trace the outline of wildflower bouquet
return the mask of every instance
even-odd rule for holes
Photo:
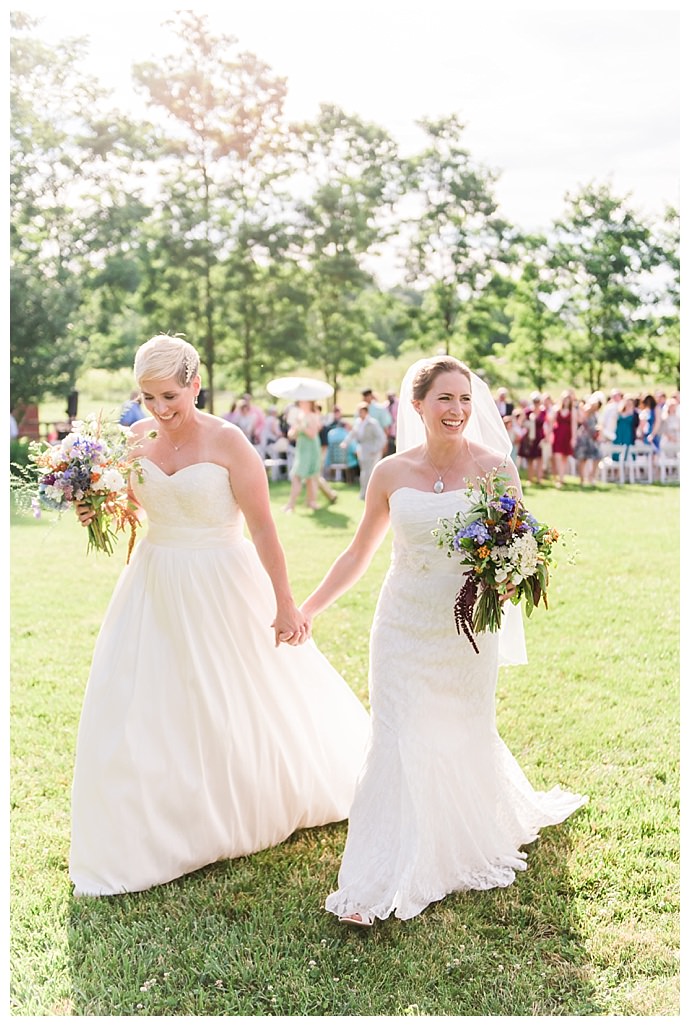
[[[456,597],[454,608],[456,630],[464,632],[476,652],[475,633],[499,631],[503,614],[501,598],[513,584],[516,588],[509,600],[516,605],[523,599],[528,617],[541,601],[548,609],[547,592],[553,547],[560,537],[558,531],[536,520],[526,509],[515,488],[499,472],[493,472],[477,482],[479,498],[466,512],[457,512],[452,519],[441,518],[434,532],[439,546],[446,549],[449,558],[458,557],[462,565],[469,567],[465,574],[465,580]],[[475,490],[473,486],[468,488],[467,494],[470,498]]]
[[[74,421],[73,429],[62,441],[52,445],[46,442],[32,441],[29,446],[29,463],[27,467],[15,467],[11,473],[11,487],[19,507],[39,518],[44,507],[61,513],[72,505],[86,505],[93,511],[94,517],[87,526],[88,537],[87,552],[93,549],[112,555],[117,532],[129,528],[130,534],[127,556],[129,562],[138,524],[135,506],[127,496],[127,477],[136,466],[128,452],[127,433],[120,425],[103,423],[99,417],[86,421]]]

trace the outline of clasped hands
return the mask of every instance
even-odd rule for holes
[[[272,624],[275,634],[275,644],[276,648],[281,643],[297,646],[302,644],[311,638],[311,620],[304,615],[301,610],[295,609],[291,615],[278,615]]]

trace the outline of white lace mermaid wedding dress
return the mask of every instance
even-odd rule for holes
[[[116,586],[97,641],[80,723],[74,779],[70,871],[77,895],[107,895],[144,890],[220,860],[245,855],[280,843],[296,830],[342,820],[348,816],[370,722],[364,707],[311,641],[300,647],[275,646],[271,624],[276,609],[272,588],[252,543],[244,537],[244,520],[233,496],[227,472],[215,463],[198,463],[169,476],[144,458],[142,482],[133,486],[148,515],[148,527]]]
[[[336,892],[327,897],[326,908],[340,917],[357,913],[366,921],[391,915],[407,920],[452,891],[506,887],[525,866],[526,854],[519,849],[536,838],[541,827],[559,823],[587,800],[557,787],[545,793],[534,790],[495,729],[495,692],[498,669],[498,634],[478,634],[479,656],[456,630],[453,615],[454,598],[462,579],[459,564],[438,547],[431,533],[439,517],[451,517],[467,500],[464,492],[424,492],[404,487],[391,495],[390,508],[394,539],[392,561],[379,598],[372,631],[370,665],[371,738],[350,816],[349,831]]]

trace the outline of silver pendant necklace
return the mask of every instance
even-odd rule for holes
[[[441,494],[444,490],[444,483],[443,479],[453,467],[458,458],[459,453],[455,455],[455,456],[447,468],[441,473],[432,461],[427,450],[426,456],[432,468],[437,475],[437,479],[433,486],[433,491],[437,494]]]

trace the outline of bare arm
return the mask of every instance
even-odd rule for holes
[[[367,487],[364,513],[352,541],[336,560],[319,585],[303,604],[301,608],[310,620],[325,609],[357,582],[367,569],[376,550],[382,542],[389,525],[388,489],[386,485],[387,475],[382,464],[377,464]]]
[[[231,480],[233,491],[246,520],[252,539],[260,559],[271,581],[276,601],[276,615],[272,625],[274,629],[276,647],[282,640],[294,645],[299,644],[308,639],[310,632],[309,624],[304,614],[299,611],[294,600],[288,578],[286,559],[271,512],[266,474],[260,458],[251,444],[239,430],[228,437],[229,460],[232,467]]]

